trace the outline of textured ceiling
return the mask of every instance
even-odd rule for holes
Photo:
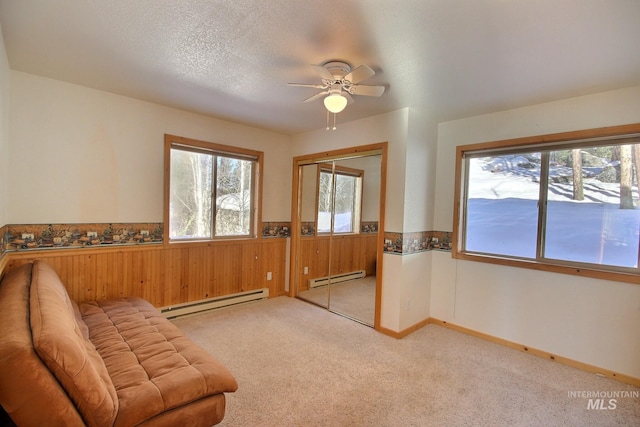
[[[382,98],[360,97],[337,117],[339,123],[405,107],[426,109],[441,121],[640,84],[640,1],[636,0],[284,0],[109,0],[0,0],[0,23],[11,69],[22,71],[290,134],[324,127],[325,111],[321,101],[302,103],[315,89],[288,86],[287,82],[320,83],[309,64],[321,64],[331,59],[343,60],[355,66],[366,63],[378,73],[363,84],[385,84],[388,88]]]

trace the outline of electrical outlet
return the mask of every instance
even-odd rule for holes
[[[305,266],[304,269],[304,274],[308,274],[309,272],[308,266]]]
[[[272,280],[272,272],[267,272],[267,280]]]
[[[25,240],[29,240],[27,239],[34,240],[34,234],[32,233],[22,233],[22,239]]]

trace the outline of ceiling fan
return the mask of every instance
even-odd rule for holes
[[[355,102],[351,95],[374,96],[379,97],[384,93],[385,87],[381,85],[363,85],[357,84],[360,82],[375,75],[375,71],[366,65],[361,65],[352,70],[350,65],[341,61],[329,61],[322,65],[311,65],[321,78],[322,84],[316,84],[288,83],[293,86],[309,87],[322,90],[319,92],[303,101],[310,102],[324,97],[324,104],[328,111],[335,114],[340,112],[346,107],[347,103]]]

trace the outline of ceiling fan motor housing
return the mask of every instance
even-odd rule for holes
[[[345,62],[337,61],[330,61],[322,65],[334,76],[334,80],[342,80],[347,74],[351,72],[351,66]]]

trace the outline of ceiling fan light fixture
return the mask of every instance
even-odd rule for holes
[[[324,105],[328,111],[335,114],[339,113],[344,110],[347,104],[347,98],[338,93],[334,94],[330,94],[324,98]]]

